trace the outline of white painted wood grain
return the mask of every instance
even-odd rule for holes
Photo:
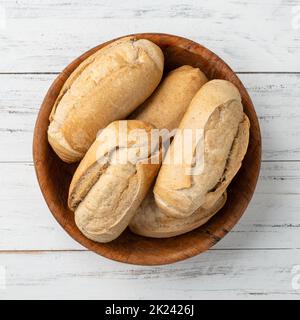
[[[300,222],[298,218],[300,210],[299,197],[299,163],[264,163],[258,191],[247,213],[238,226],[219,244],[220,248],[237,248],[300,247],[297,235],[299,231]],[[3,163],[0,167],[2,191],[0,197],[1,210],[0,249],[75,249],[82,248],[66,236],[52,218],[42,199],[34,174],[33,166],[29,164],[9,164]],[[295,160],[300,159],[300,98],[299,94],[300,84],[300,75],[294,74],[242,74],[241,76],[253,99],[261,122],[263,138],[263,156],[265,160]],[[0,150],[6,150],[0,153],[0,160],[4,162],[15,161],[31,161],[31,155],[32,133],[39,106],[50,84],[56,75],[0,75]]]
[[[133,0],[124,1],[86,0],[69,1],[49,0],[44,1],[34,0],[23,0],[19,1],[3,0],[0,4],[6,8],[7,17],[6,22],[6,28],[0,30],[0,72],[60,71],[65,65],[84,51],[106,40],[126,34],[140,32],[161,32],[175,34],[187,37],[203,44],[218,54],[237,71],[300,71],[299,57],[300,53],[300,31],[298,27],[296,14],[291,10],[300,4],[298,0],[268,0],[262,1],[254,0],[240,1],[230,0],[225,3],[221,0],[204,1],[158,0],[145,1]]]
[[[300,74],[241,74],[240,76],[253,99],[254,104],[259,117],[262,132],[263,144],[263,160],[300,160]],[[5,152],[0,152],[0,161],[32,161],[32,155],[31,148],[32,142],[32,137],[34,125],[41,102],[46,93],[48,88],[56,75],[2,75],[0,77],[0,150],[5,150]]]
[[[260,120],[263,137],[263,159],[262,170],[256,194],[247,211],[235,228],[210,251],[186,261],[163,267],[142,267],[125,265],[108,260],[87,251],[74,241],[58,226],[45,204],[37,184],[32,163],[31,150],[33,127],[42,98],[56,75],[38,74],[0,74],[0,266],[6,267],[7,281],[7,290],[0,290],[0,298],[76,298],[107,299],[130,298],[134,299],[169,298],[189,299],[232,298],[250,299],[281,298],[300,299],[300,292],[292,288],[292,267],[300,264],[300,161],[300,85],[300,44],[300,31],[297,27],[297,20],[292,10],[300,4],[298,0],[234,1],[214,0],[210,1],[158,0],[147,1],[129,0],[125,2],[98,0],[61,1],[57,0],[2,0],[0,6],[6,9],[6,28],[0,27],[0,73],[17,73],[21,72],[40,73],[60,71],[68,63],[84,51],[106,40],[125,34],[137,32],[163,32],[181,35],[202,43],[222,57],[234,70],[256,72],[267,71],[273,74],[240,74],[252,97]],[[274,74],[274,72],[292,72],[295,74]]]
[[[8,298],[67,299],[75,298],[88,299],[223,299],[264,299],[269,298],[280,299],[299,299],[300,292],[292,288],[292,280],[295,275],[291,272],[294,266],[300,264],[300,250],[238,250],[234,251],[217,250],[207,252],[197,257],[171,265],[155,267],[131,266],[110,261],[89,252],[48,252],[31,254],[27,253],[0,253],[0,264],[6,268],[6,290],[0,291],[0,299]]]
[[[262,170],[256,193],[249,207],[240,221],[230,233],[214,247],[218,249],[239,249],[244,248],[255,249],[278,248],[300,248],[300,166],[300,162],[295,162],[270,163],[262,163]],[[32,164],[14,163],[1,163],[0,169],[0,250],[52,250],[83,249],[80,245],[73,241],[61,228],[56,222],[45,204],[39,189]]]
[[[11,250],[60,249],[84,249],[69,237],[54,219],[45,203],[41,194],[32,164],[10,163],[1,163],[0,169],[0,250]]]

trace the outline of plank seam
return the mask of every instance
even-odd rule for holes
[[[18,161],[10,160],[4,161],[6,160],[0,160],[0,165],[3,164],[22,164],[33,165],[33,161],[27,160],[21,161],[23,160]],[[300,161],[300,159],[295,159],[297,160],[292,159],[290,160],[286,159],[288,160],[263,160],[260,162],[265,163],[299,163]]]
[[[276,74],[282,74],[282,75],[286,74],[295,75],[299,75],[300,73],[300,71],[235,71],[236,74],[271,74],[269,75]],[[57,75],[61,73],[62,72],[56,71],[52,71],[54,72],[48,71],[44,71],[40,72],[0,72],[0,75]]]
[[[78,252],[94,252],[86,249],[53,249],[31,250],[33,249],[28,250],[24,249],[25,250],[0,250],[0,254],[33,254],[54,253],[59,253]],[[296,250],[300,250],[300,248],[296,247],[297,248],[267,248],[217,248],[212,248],[207,251],[281,251]]]

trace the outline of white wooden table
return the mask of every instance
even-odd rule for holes
[[[113,299],[128,298],[144,299],[159,298],[207,299],[212,298],[238,298],[242,299],[289,298],[296,299],[300,297],[300,167],[300,0],[237,0],[223,1],[155,0],[147,1],[129,0],[125,1],[83,0],[0,0],[0,298],[109,298]],[[86,250],[70,238],[55,221],[45,204],[36,181],[31,152],[33,128],[39,107],[47,89],[59,71],[73,59],[89,48],[109,39],[125,34],[148,31],[171,33],[188,37],[205,45],[224,59],[237,72],[249,91],[259,116],[263,138],[263,160],[261,174],[256,193],[246,213],[232,232],[208,252],[183,262],[161,267],[145,267],[126,265],[108,260]]]

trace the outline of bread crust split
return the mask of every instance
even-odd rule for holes
[[[224,177],[228,171],[228,163],[234,163],[235,165],[231,172],[234,172],[233,176],[226,178],[226,187],[238,170],[240,166],[247,149],[249,137],[249,121],[243,112],[243,108],[240,95],[238,89],[230,82],[223,80],[212,80],[203,85],[193,99],[180,124],[179,129],[190,129],[194,131],[197,129],[202,129],[204,133],[204,146],[203,154],[204,164],[203,169],[200,174],[190,174],[185,170],[192,169],[194,164],[185,160],[181,166],[173,163],[163,163],[154,187],[154,192],[156,204],[163,212],[171,217],[180,218],[188,217],[194,213],[197,209],[204,206],[209,208],[217,199],[211,195],[223,181]],[[177,135],[176,135],[167,153],[172,155],[179,150],[175,150]],[[238,140],[243,142],[238,152],[234,149],[234,142]],[[194,153],[197,146],[196,142],[191,146]]]
[[[69,163],[79,161],[84,155],[94,141],[99,130],[106,127],[112,121],[125,118],[151,95],[159,83],[163,73],[164,57],[160,47],[146,39],[137,40],[131,37],[127,37],[116,41],[99,50],[84,61],[73,72],[65,83],[53,107],[50,117],[50,124],[48,130],[48,140],[53,149],[62,160]]]
[[[203,225],[223,207],[227,199],[226,190],[228,186],[240,168],[248,146],[250,122],[248,118],[245,114],[243,120],[239,125],[237,136],[234,139],[224,172],[220,181],[215,187],[215,189],[210,191],[206,195],[205,201],[202,206],[189,216],[181,218],[175,217],[167,214],[159,207],[154,199],[154,195],[151,189],[139,208],[136,215],[135,215],[130,224],[131,231],[137,234],[150,237],[163,238],[179,235],[195,229]]]
[[[152,154],[149,147],[151,143],[151,131],[154,127],[147,123],[141,121],[133,120],[115,121],[105,128],[91,147],[77,168],[70,186],[68,204],[71,210],[75,212],[75,221],[77,226],[85,236],[92,240],[105,243],[114,240],[122,233],[129,223],[148,191],[160,167],[160,157],[159,145]],[[147,151],[144,155],[144,159],[140,159],[136,163],[129,161],[122,163],[112,161],[116,155],[122,157],[123,153],[130,153],[134,154],[139,153],[140,147]],[[120,138],[112,139],[108,132],[115,133],[115,137],[119,137],[120,124],[126,124],[127,129],[128,139],[125,144]],[[130,136],[132,132],[138,129],[142,129],[145,133],[145,140],[138,139],[137,135]],[[152,164],[151,160],[156,160]]]

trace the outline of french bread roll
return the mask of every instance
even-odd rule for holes
[[[233,142],[227,162],[226,167],[220,180],[213,190],[207,193],[206,202],[189,216],[181,218],[171,216],[164,213],[155,202],[153,193],[149,192],[147,196],[141,205],[130,223],[130,227],[131,231],[137,234],[150,237],[163,238],[180,235],[199,227],[204,224],[222,208],[226,201],[227,197],[226,190],[232,179],[238,171],[241,165],[245,153],[247,149],[249,137],[249,130],[250,124],[246,115],[244,115],[244,119],[239,125],[238,132]]]
[[[193,214],[185,218],[177,218],[171,217],[163,213],[155,203],[153,192],[149,192],[131,221],[129,227],[132,232],[143,236],[157,238],[166,238],[180,235],[186,233],[195,229],[206,223],[212,216],[222,208],[226,201],[227,197],[226,191],[214,204],[214,205],[207,209],[201,208],[197,209]]]
[[[97,138],[80,163],[75,173],[70,186],[68,202],[69,208],[75,212],[75,223],[84,235],[90,239],[99,242],[108,242],[117,238],[127,226],[147,193],[160,166],[160,157],[159,145],[153,146],[151,139],[151,132],[153,126],[141,121],[133,120],[115,121],[105,128]]]
[[[199,207],[210,207],[211,203],[215,203],[215,197],[211,196],[218,187],[222,183],[228,169],[229,160],[235,156],[233,146],[242,125],[244,137],[244,144],[239,150],[241,159],[236,164],[236,173],[247,150],[249,135],[249,122],[244,113],[240,95],[238,89],[230,82],[223,80],[212,80],[203,85],[193,99],[179,126],[181,135],[182,130],[189,129],[194,133],[197,129],[203,132],[203,147],[197,155],[198,159],[203,159],[203,167],[201,171],[195,173],[195,159],[183,157],[182,163],[174,163],[174,161],[164,162],[161,168],[154,187],[154,194],[156,203],[160,209],[166,214],[172,217],[182,218],[191,216]],[[167,152],[166,158],[170,160],[174,154],[178,153],[177,143],[181,136],[177,133]],[[191,146],[192,154],[196,154],[200,142],[193,138]],[[227,178],[227,186],[233,177]]]
[[[160,48],[155,44],[145,39],[136,40],[130,37],[126,37],[111,44],[96,52],[78,66],[65,83],[54,105],[50,118],[50,123],[48,131],[48,139],[55,152],[64,161],[69,163],[79,161],[84,155],[94,141],[99,130],[105,127],[113,121],[126,118],[129,114],[149,97],[160,82],[163,73],[164,57]]]
[[[204,73],[198,68],[194,68],[188,65],[185,65],[171,71],[167,75],[151,96],[130,116],[130,118],[149,122],[159,129],[167,129],[171,131],[176,128],[179,124],[192,99],[203,84],[208,81]]]

